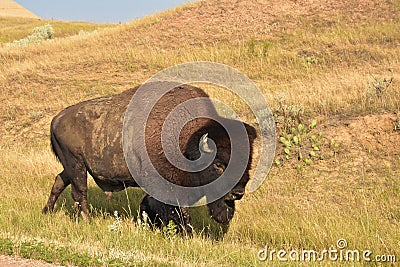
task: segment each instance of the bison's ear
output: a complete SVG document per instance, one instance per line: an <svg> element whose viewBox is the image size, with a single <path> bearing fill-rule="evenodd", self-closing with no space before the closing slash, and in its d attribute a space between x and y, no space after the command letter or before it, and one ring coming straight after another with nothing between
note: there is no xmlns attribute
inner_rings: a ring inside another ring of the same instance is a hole
<svg viewBox="0 0 400 267"><path fill-rule="evenodd" d="M200 138L199 145L200 152L201 151L205 153L213 153L213 150L209 147L208 142L208 133L205 134Z"/></svg>

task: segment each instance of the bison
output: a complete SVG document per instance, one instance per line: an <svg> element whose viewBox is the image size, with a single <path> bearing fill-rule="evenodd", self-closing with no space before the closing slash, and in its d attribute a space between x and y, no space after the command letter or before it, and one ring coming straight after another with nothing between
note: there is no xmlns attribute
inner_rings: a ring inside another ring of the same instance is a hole
<svg viewBox="0 0 400 267"><path fill-rule="evenodd" d="M152 164L159 174L167 180L180 186L193 187L207 184L215 180L223 173L231 158L231 141L225 128L219 123L207 116L219 116L207 94L200 88L188 85L179 85L166 93L161 97L151 111L145 127L145 144L134 144L132 149L137 158L134 172L130 171L123 153L122 134L125 113L131 99L137 91L139 86L115 95L88 100L66 108L53 118L50 131L51 145L53 152L64 168L62 172L57 175L47 203L43 209L43 213L51 212L60 194L68 185L72 186L71 193L82 217L89 220L87 196L87 172L91 175L98 186L107 194L125 189L129 187L138 187L135 177L146 177L144 163L141 156L142 150L146 149ZM167 158L164 152L161 140L161 133L164 121L173 109L186 101L197 98L205 99L200 106L193 107L208 115L203 117L196 118L186 123L179 133L179 148L182 154L189 160L195 160L210 149L208 145L208 140L213 139L216 149L216 155L211 164L201 171L191 172L175 167ZM249 172L251 165L254 141L257 136L256 131L253 127L240 121L219 117L229 124L240 124L245 126L247 137L246 143L251 146L249 155L239 155L246 160L246 169L240 177L236 177L237 183L230 192L218 199L208 204L210 216L216 221L222 224L228 224L233 216L235 208L235 202L243 197L246 185L249 180ZM152 196L146 195L140 206L140 210L146 212L152 223L157 224L168 224L170 220L190 233L191 229L188 206L176 206L163 203ZM166 85L166 82L158 82L151 85L148 90L156 90ZM144 106L147 99L142 100Z"/></svg>

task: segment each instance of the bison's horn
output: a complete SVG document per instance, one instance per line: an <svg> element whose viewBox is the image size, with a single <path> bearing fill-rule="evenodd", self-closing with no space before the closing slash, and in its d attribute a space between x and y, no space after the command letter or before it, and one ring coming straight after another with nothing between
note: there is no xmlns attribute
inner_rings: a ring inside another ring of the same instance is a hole
<svg viewBox="0 0 400 267"><path fill-rule="evenodd" d="M208 142L208 133L207 133L203 135L200 140L199 145L200 150L205 153L211 153L214 151L209 147Z"/></svg>

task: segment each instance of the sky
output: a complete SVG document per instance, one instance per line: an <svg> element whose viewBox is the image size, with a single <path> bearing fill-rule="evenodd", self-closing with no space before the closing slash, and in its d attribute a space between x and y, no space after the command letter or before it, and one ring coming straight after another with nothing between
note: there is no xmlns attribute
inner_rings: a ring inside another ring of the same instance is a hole
<svg viewBox="0 0 400 267"><path fill-rule="evenodd" d="M126 22L165 10L167 10L185 3L194 2L193 0L14 0L43 19L48 19L74 21L81 21L103 23L111 23Z"/></svg>

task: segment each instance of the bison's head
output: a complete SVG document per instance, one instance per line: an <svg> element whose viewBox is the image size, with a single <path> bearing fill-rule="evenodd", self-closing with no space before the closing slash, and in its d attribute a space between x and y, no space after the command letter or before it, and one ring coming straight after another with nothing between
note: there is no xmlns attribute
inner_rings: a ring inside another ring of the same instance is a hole
<svg viewBox="0 0 400 267"><path fill-rule="evenodd" d="M208 204L209 212L212 218L219 223L224 224L228 224L234 215L235 207L235 201L240 200L244 196L246 184L249 182L249 172L251 165L253 149L253 143L257 135L255 129L251 126L244 123L248 135L249 143L243 141L244 145L250 144L250 155L241 154L240 156L244 162L247 162L247 167L240 179L233 189L224 196L213 202ZM196 185L203 185L211 182L223 174L228 165L231 158L230 154L231 152L231 146L228 134L222 126L216 126L208 130L207 134L203 134L199 141L201 151L211 153L206 137L212 139L216 145L217 152L214 160L207 168L199 173L197 179L200 179L200 183L196 183ZM238 180L240 177L227 177L223 179L233 179Z"/></svg>

